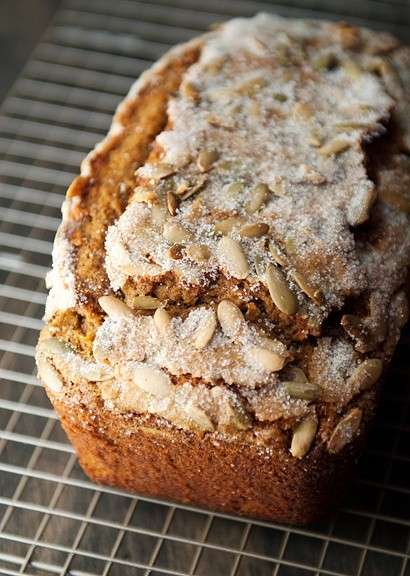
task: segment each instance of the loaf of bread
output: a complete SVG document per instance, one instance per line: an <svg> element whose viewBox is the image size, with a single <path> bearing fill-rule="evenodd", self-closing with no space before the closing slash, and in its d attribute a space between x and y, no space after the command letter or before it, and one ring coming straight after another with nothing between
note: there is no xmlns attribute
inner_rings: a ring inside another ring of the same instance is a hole
<svg viewBox="0 0 410 576"><path fill-rule="evenodd" d="M63 220L55 240L45 322L37 350L38 373L87 474L96 481L147 494L224 511L291 523L307 523L325 513L340 496L361 450L376 407L379 385L407 317L406 287L410 253L410 114L410 52L390 35L330 22L290 20L262 14L250 19L238 19L171 51L139 79L118 109L108 135L83 162L80 174L70 186L63 207Z"/></svg>

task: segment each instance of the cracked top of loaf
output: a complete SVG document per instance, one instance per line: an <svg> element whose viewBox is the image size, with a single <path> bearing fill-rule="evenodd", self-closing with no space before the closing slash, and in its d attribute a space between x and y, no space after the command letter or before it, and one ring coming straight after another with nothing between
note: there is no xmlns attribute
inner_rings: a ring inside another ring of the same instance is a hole
<svg viewBox="0 0 410 576"><path fill-rule="evenodd" d="M83 162L81 174L69 189L63 209L63 221L55 240L46 313L48 327L39 348L39 362L60 394L69 384L73 400L83 380L95 382L95 388L108 409L155 414L181 427L234 432L274 423L315 432L320 420L332 419L327 441L330 448L360 426L361 414L395 346L407 314L406 283L410 252L410 128L409 124L410 50L399 46L391 35L328 22L284 19L262 13L251 19L237 19L167 54L137 82L119 108L107 138Z"/></svg>

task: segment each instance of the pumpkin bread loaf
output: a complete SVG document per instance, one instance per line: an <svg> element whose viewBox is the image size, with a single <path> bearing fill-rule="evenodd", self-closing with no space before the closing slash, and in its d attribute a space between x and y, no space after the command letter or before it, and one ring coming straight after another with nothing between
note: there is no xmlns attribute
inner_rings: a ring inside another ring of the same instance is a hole
<svg viewBox="0 0 410 576"><path fill-rule="evenodd" d="M376 407L379 385L407 318L407 281L410 251L410 51L387 34L324 21L289 20L263 14L250 19L237 19L170 52L138 80L118 109L108 135L83 162L80 174L70 186L63 207L63 220L55 239L45 325L37 349L38 372L87 473L98 482L228 512L292 523L307 523L321 516L338 500L361 450Z"/></svg>

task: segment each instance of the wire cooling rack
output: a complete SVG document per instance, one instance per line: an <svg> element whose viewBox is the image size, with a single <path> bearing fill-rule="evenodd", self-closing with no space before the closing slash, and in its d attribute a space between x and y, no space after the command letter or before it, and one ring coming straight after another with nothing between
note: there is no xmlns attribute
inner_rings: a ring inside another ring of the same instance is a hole
<svg viewBox="0 0 410 576"><path fill-rule="evenodd" d="M124 0L66 0L4 104L0 120L0 348L3 353L0 365L0 574L61 575L92 575L305 576L318 574L364 576L410 576L410 387L408 382L410 338L404 338L388 382L377 423L350 494L336 517L307 529L290 529L284 526L241 519L147 498L136 498L118 490L96 486L84 476L43 391L35 377L33 354L45 302L44 275L49 267L51 243L60 219L60 207L65 189L75 175L83 155L105 134L115 107L134 79L171 45L189 38L216 22L233 15L250 15L261 9L293 15L341 16L379 28L390 28L403 39L408 38L409 4L403 0L348 2L344 0L327 0L325 10L319 1L287 2L286 6L264 2L209 0L202 4L189 0L156 0L150 3Z"/></svg>

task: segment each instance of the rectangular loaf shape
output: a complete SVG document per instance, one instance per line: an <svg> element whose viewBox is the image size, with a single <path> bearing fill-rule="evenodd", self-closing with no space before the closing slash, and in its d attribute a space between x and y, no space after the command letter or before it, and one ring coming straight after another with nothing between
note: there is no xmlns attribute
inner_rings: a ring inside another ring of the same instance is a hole
<svg viewBox="0 0 410 576"><path fill-rule="evenodd" d="M376 408L379 388L407 318L408 269L410 253L410 128L409 123L410 51L388 34L325 21L292 20L261 14L249 19L237 19L170 51L138 79L118 108L107 137L85 159L63 205L63 220L55 238L44 327L37 348L38 373L87 474L98 482L223 511L296 524L317 520L338 501L361 451Z"/></svg>

